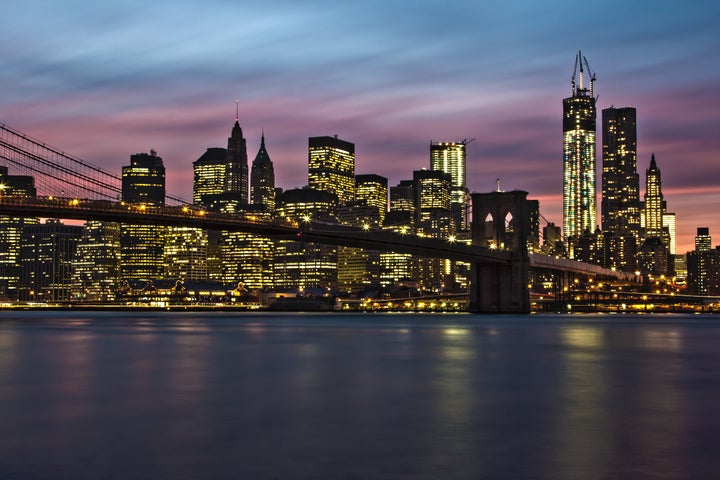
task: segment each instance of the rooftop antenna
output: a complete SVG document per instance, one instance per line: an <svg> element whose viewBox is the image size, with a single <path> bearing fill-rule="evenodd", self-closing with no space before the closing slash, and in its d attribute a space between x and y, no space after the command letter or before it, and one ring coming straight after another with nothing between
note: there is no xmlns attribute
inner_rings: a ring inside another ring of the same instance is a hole
<svg viewBox="0 0 720 480"><path fill-rule="evenodd" d="M586 95L593 96L594 81L596 80L595 72L591 69L587 60L582 54L580 50L579 50L576 56L574 69L572 79L572 95ZM585 70L586 68L590 76L590 84L589 89L585 88L585 80L584 78ZM576 86L576 76L579 72L579 86Z"/></svg>
<svg viewBox="0 0 720 480"><path fill-rule="evenodd" d="M239 101L240 100L236 99L236 122L240 121L239 120Z"/></svg>

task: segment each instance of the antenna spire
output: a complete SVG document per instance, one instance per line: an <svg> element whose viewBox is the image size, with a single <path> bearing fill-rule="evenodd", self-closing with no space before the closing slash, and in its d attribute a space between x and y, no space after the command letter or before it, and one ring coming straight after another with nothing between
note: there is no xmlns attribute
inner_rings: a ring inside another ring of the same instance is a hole
<svg viewBox="0 0 720 480"><path fill-rule="evenodd" d="M239 101L240 100L236 99L236 122L239 122Z"/></svg>

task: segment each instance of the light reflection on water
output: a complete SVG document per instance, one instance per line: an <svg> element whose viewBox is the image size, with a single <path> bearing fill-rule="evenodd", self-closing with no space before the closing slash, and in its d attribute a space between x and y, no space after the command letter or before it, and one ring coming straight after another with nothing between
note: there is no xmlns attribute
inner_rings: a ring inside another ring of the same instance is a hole
<svg viewBox="0 0 720 480"><path fill-rule="evenodd" d="M247 315L50 313L0 314L0 478L553 478L711 478L717 463L711 448L720 424L720 351L720 319L713 317L530 316L475 317L468 315Z"/></svg>

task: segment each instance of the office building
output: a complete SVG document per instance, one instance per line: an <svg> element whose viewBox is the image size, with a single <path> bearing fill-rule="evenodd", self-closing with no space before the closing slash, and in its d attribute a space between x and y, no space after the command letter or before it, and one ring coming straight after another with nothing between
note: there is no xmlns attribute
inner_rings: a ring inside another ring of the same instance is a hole
<svg viewBox="0 0 720 480"><path fill-rule="evenodd" d="M117 292L120 285L120 225L117 223L97 221L87 221L84 226L78 243L75 257L72 263L72 278L73 298L79 301L97 302L112 301L117 299Z"/></svg>
<svg viewBox="0 0 720 480"><path fill-rule="evenodd" d="M215 197L225 192L226 181L228 166L227 168L228 151L224 148L208 148L206 152L193 163L194 178L193 185L193 204L208 207Z"/></svg>
<svg viewBox="0 0 720 480"><path fill-rule="evenodd" d="M639 176L637 172L637 132L636 109L631 107L617 108L611 107L602 110L603 145L602 172L602 200L601 204L602 222L602 231L617 234L628 234L640 238L640 213Z"/></svg>
<svg viewBox="0 0 720 480"><path fill-rule="evenodd" d="M306 289L337 289L337 248L327 245L308 243L291 240L278 240L275 244L274 276L276 288L305 290ZM308 189L291 189L284 192L277 198L276 209L276 217L299 223L311 220L337 223L337 213L338 197L333 193Z"/></svg>
<svg viewBox="0 0 720 480"><path fill-rule="evenodd" d="M203 281L208 279L207 256L207 247L208 243L207 232L197 228L172 226L167 228L163 251L165 268L164 276L168 279L184 281Z"/></svg>
<svg viewBox="0 0 720 480"><path fill-rule="evenodd" d="M308 185L310 189L331 193L337 195L339 204L351 202L355 200L355 144L339 139L337 135L333 137L327 136L309 138Z"/></svg>
<svg viewBox="0 0 720 480"><path fill-rule="evenodd" d="M225 180L225 191L230 192L238 192L240 199L244 204L248 204L248 162L246 140L243 136L242 130L239 124L239 119L236 113L236 119L227 144L227 170Z"/></svg>
<svg viewBox="0 0 720 480"><path fill-rule="evenodd" d="M357 294L374 285L379 285L380 275L380 252L376 250L339 246L337 250L338 261L337 272L339 292ZM381 224L381 211L385 212L378 204L378 199L372 200L373 194L369 200L373 205L368 204L368 199L359 200L353 203L338 207L338 223L375 231L380 230ZM364 184L369 187L369 183L376 184L376 180ZM387 200L387 192L385 188L384 199ZM376 193L375 189L369 189Z"/></svg>
<svg viewBox="0 0 720 480"><path fill-rule="evenodd" d="M11 300L17 298L17 288L20 276L20 263L19 259L21 235L25 226L38 224L40 220L36 217L12 217L0 215L0 299ZM0 197L5 196L36 197L36 192L33 177L29 176L10 175L6 166L0 166Z"/></svg>
<svg viewBox="0 0 720 480"><path fill-rule="evenodd" d="M432 216L436 217L441 214L449 216L451 209L451 180L450 175L444 172L436 170L423 170L413 171L413 183L414 199L415 221L417 225L428 220Z"/></svg>
<svg viewBox="0 0 720 480"><path fill-rule="evenodd" d="M167 228L158 226L121 224L121 279L126 280L136 280L146 282L152 282L164 277L164 245ZM139 208L151 208L156 205L164 205L165 193L165 170L162 158L158 156L154 150L150 154L140 153L131 156L131 164L122 168L122 198L124 202L135 205Z"/></svg>
<svg viewBox="0 0 720 480"><path fill-rule="evenodd" d="M131 162L129 166L122 167L122 201L128 203L152 205L164 205L165 199L165 170L162 159L153 149L150 154L144 153L139 153L131 156Z"/></svg>
<svg viewBox="0 0 720 480"><path fill-rule="evenodd" d="M265 145L264 133L263 133L259 150L252 164L251 177L251 203L255 205L263 205L268 212L273 213L275 206L275 180L273 164L267 152Z"/></svg>
<svg viewBox="0 0 720 480"><path fill-rule="evenodd" d="M648 238L655 237L663 239L664 235L663 222L663 207L664 201L662 191L661 172L657 166L654 154L652 154L650 166L646 171L646 187L644 197L644 217L645 223L644 238Z"/></svg>
<svg viewBox="0 0 720 480"><path fill-rule="evenodd" d="M687 276L686 280L688 293L698 295L716 295L720 294L720 248L713 249L708 227L698 227L695 239L695 250L687 253Z"/></svg>
<svg viewBox="0 0 720 480"><path fill-rule="evenodd" d="M401 180L397 186L390 187L389 197L390 195L390 211L397 215L399 211L409 214L412 225L415 221L415 204L416 200L415 192L415 188L413 180Z"/></svg>
<svg viewBox="0 0 720 480"><path fill-rule="evenodd" d="M21 267L18 291L20 300L35 302L65 302L73 300L72 289L72 263L75 257L78 243L82 234L83 226L65 225L59 220L49 219L43 224L26 226L21 236L20 249L20 263Z"/></svg>
<svg viewBox="0 0 720 480"><path fill-rule="evenodd" d="M565 238L579 238L585 231L594 232L596 228L596 102L593 89L595 78L586 59L578 52L576 57L570 97L563 99L563 230ZM586 69L590 79L585 79Z"/></svg>
<svg viewBox="0 0 720 480"><path fill-rule="evenodd" d="M468 142L464 140L460 142L431 142L430 149L430 169L442 171L450 175L451 181L451 209L455 214L458 229L466 229L468 220L469 196L466 181L466 146Z"/></svg>
<svg viewBox="0 0 720 480"><path fill-rule="evenodd" d="M388 183L387 178L374 174L366 174L362 175L356 175L355 180L355 195L357 203L366 205L377 211L378 227L383 224L387 212L388 204Z"/></svg>

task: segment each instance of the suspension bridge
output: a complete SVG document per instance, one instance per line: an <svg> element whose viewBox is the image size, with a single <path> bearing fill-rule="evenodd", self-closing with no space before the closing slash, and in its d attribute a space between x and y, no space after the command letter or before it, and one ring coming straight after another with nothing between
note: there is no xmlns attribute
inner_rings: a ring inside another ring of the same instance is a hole
<svg viewBox="0 0 720 480"><path fill-rule="evenodd" d="M482 312L529 312L528 268L609 278L624 281L637 281L634 275L572 260L536 254L528 254L526 244L529 222L522 221L528 216L522 211L527 192L493 192L489 194L473 194L473 244L316 222L299 222L287 219L261 219L251 215L210 212L191 204L180 197L166 194L166 205L127 204L120 201L122 193L122 180L120 176L37 140L4 124L0 124L0 166L6 167L13 176L23 176L31 179L32 193L18 191L10 184L0 183L0 215L15 217L32 217L106 221L130 224L148 224L202 228L210 230L241 231L278 239L290 239L302 242L320 243L402 253L467 262L472 265L470 300L471 310ZM514 227L514 241L503 248L496 248L508 235L503 221L493 222L493 234L488 238L484 224L486 215L500 219L509 214L518 222Z"/></svg>

